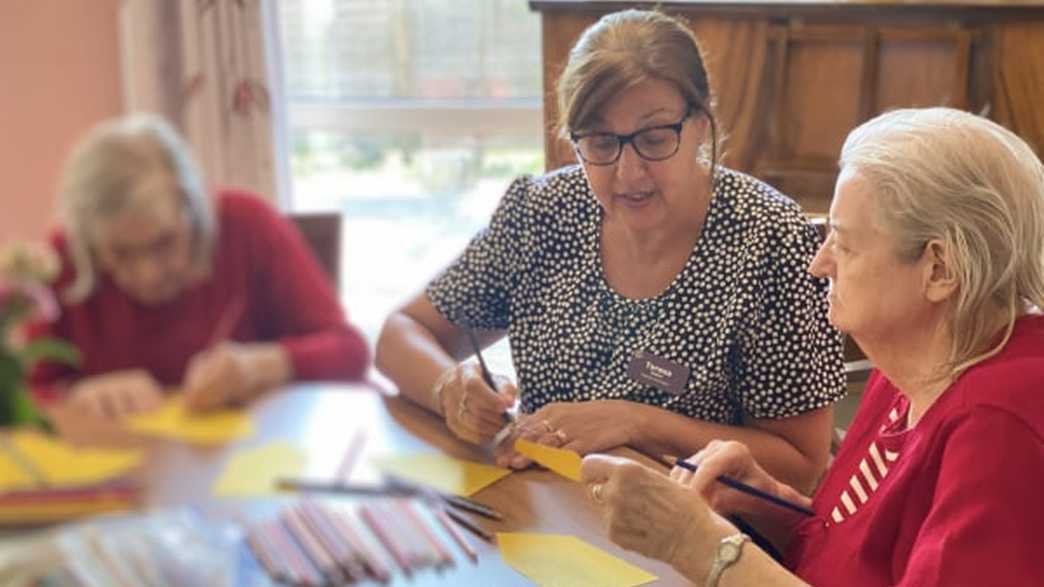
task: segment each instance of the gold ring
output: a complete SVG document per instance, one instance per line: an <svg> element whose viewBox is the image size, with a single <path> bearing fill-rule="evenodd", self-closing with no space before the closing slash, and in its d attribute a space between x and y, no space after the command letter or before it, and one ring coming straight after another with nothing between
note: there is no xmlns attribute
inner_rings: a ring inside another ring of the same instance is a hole
<svg viewBox="0 0 1044 587"><path fill-rule="evenodd" d="M568 441L567 435L560 429L554 431L554 436L560 441L561 445L565 445Z"/></svg>
<svg viewBox="0 0 1044 587"><path fill-rule="evenodd" d="M602 494L603 488L604 483L597 483L591 486L591 495L593 500L597 503L604 503L604 498Z"/></svg>

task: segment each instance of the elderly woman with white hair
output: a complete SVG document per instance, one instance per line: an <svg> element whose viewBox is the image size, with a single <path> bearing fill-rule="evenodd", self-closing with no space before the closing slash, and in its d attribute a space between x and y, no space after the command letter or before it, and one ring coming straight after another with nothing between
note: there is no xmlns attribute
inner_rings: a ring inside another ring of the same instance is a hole
<svg viewBox="0 0 1044 587"><path fill-rule="evenodd" d="M961 586L1038 584L1044 572L1037 545L1044 518L1039 494L1044 478L1044 319L1038 312L1044 302L1044 167L1025 142L993 122L954 109L891 111L852 131L841 153L841 170L830 212L830 233L811 265L810 272L831 279L830 319L857 340L875 366L856 418L838 454L811 501L767 474L740 442L714 442L687 460L696 467L675 467L669 477L635 463L604 456L586 458L582 470L593 499L605 506L611 538L623 546L668 561L699 585L858 585ZM784 499L811 507L816 515L806 517L716 482L725 475ZM785 554L783 567L753 545L724 516L742 516Z"/></svg>
<svg viewBox="0 0 1044 587"><path fill-rule="evenodd" d="M99 124L78 146L67 163L60 195L64 224L53 240L64 265L56 286L63 305L59 321L38 327L36 333L66 338L80 349L83 358L78 370L48 364L33 374L31 384L38 398L70 400L89 412L116 418L158 406L165 390L180 387L190 408L203 409L244 401L263 391L295 379L353 380L362 378L370 360L365 339L349 323L329 281L294 227L254 194L224 189L211 198L183 141L167 123L153 116L140 115Z"/></svg>

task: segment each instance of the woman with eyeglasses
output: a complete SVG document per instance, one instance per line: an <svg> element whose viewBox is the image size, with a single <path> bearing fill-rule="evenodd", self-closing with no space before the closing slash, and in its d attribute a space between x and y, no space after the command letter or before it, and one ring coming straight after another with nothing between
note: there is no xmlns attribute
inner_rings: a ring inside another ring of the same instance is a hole
<svg viewBox="0 0 1044 587"><path fill-rule="evenodd" d="M38 326L33 334L62 337L77 345L82 356L78 368L47 364L32 374L30 383L40 401L67 401L87 414L116 419L156 408L168 393L181 390L189 409L208 409L244 401L291 380L361 380L369 364L369 350L360 332L350 325L328 279L294 227L255 195L231 189L210 194L185 144L170 125L155 116L139 115L101 123L77 146L66 165L61 189L62 227L53 240L63 265L55 287L63 310L57 322Z"/></svg>
<svg viewBox="0 0 1044 587"><path fill-rule="evenodd" d="M510 448L518 437L587 454L627 444L650 454L690 454L717 437L744 441L775 474L799 487L809 487L827 464L833 404L845 391L840 335L826 321L825 283L805 273L819 240L795 203L757 179L716 165L717 138L708 79L694 34L680 21L655 11L630 10L608 15L585 31L572 51L557 86L561 134L571 140L580 163L540 177L523 177L512 183L487 228L475 237L458 260L387 320L377 346L377 365L407 396L442 416L455 435L478 444L500 438L498 462L520 468L528 462ZM477 366L461 362L472 354L467 329L478 329L481 345L508 335L519 384L499 378L491 389ZM522 416L504 432L504 414L518 398Z"/></svg>
<svg viewBox="0 0 1044 587"><path fill-rule="evenodd" d="M1028 143L993 121L947 107L889 111L853 129L842 146L839 173L830 210L830 232L808 270L830 280L829 320L857 341L875 366L844 442L810 500L773 474L742 442L712 442L669 473L609 455L589 455L582 463L582 478L608 524L609 538L624 547L667 562L698 586L932 587L1033 586L1044 585L1044 564L1039 545L1044 512L1040 496L1044 465L1044 166ZM726 517L740 516L784 555L781 566ZM736 481L761 491L761 497L736 490ZM777 497L799 507L780 507Z"/></svg>

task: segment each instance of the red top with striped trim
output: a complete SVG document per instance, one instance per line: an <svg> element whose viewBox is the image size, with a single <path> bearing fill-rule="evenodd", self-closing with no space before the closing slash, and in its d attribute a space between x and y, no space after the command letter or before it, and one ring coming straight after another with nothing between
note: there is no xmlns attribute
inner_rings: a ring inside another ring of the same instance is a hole
<svg viewBox="0 0 1044 587"><path fill-rule="evenodd" d="M970 369L933 404L913 429L905 429L908 402L882 374L874 373L868 383L860 410L830 471L817 492L813 506L819 515L801 525L787 555L788 567L814 586L936 586L1027 585L1044 578L1044 558L1039 556L1039 534L1044 525L1044 507L1039 497L1044 475L1044 316L1019 319L1012 338L1000 354Z"/></svg>

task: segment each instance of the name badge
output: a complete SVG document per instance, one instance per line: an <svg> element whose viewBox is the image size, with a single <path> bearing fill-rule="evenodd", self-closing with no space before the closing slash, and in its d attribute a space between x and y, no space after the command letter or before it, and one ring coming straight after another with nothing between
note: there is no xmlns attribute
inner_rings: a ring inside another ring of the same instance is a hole
<svg viewBox="0 0 1044 587"><path fill-rule="evenodd" d="M628 364L628 374L631 379L639 383L652 386L662 391L675 395L681 394L690 374L690 367L665 359L644 351L638 351L630 360Z"/></svg>

